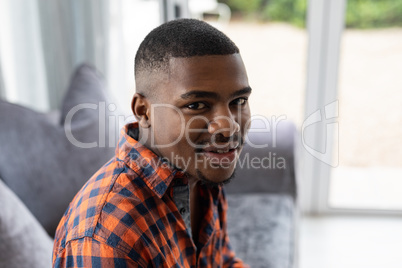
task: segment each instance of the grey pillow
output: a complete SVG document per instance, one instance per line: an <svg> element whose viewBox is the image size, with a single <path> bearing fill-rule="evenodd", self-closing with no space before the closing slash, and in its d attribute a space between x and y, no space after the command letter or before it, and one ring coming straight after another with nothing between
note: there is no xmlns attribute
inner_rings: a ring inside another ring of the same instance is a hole
<svg viewBox="0 0 402 268"><path fill-rule="evenodd" d="M58 223L69 203L80 188L101 166L113 156L118 137L118 129L117 124L108 124L111 118L116 118L116 114L110 112L108 98L105 91L102 77L98 75L95 69L87 65L83 65L78 68L73 76L67 93L62 106L61 115L52 115L40 113L23 107L0 100L0 173L6 185L21 199L50 235L53 236ZM70 137L65 132L66 127L71 130ZM81 148L83 147L94 146L93 148Z"/></svg>
<svg viewBox="0 0 402 268"><path fill-rule="evenodd" d="M53 242L46 232L26 207L19 199L0 179L0 268L42 268L51 267L52 252Z"/></svg>
<svg viewBox="0 0 402 268"><path fill-rule="evenodd" d="M236 253L236 255L253 268L289 268L294 267L295 251L295 224L296 212L292 197L286 194L229 194L227 197L229 207L227 219L228 225L228 231L231 244Z"/></svg>

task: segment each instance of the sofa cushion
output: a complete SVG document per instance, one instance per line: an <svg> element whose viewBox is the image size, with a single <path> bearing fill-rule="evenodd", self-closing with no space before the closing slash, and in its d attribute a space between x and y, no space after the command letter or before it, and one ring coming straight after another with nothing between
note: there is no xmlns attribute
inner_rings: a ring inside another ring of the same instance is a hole
<svg viewBox="0 0 402 268"><path fill-rule="evenodd" d="M0 100L0 173L5 183L24 203L44 227L50 235L54 235L57 225L69 203L80 188L100 167L114 155L115 145L118 138L118 129L116 120L115 107L109 105L102 78L93 68L87 65L82 65L76 71L72 78L69 89L63 102L61 114L55 119L55 114L43 114L24 107ZM113 123L109 125L109 121Z"/></svg>
<svg viewBox="0 0 402 268"><path fill-rule="evenodd" d="M0 179L0 202L1 206L0 213L0 267L36 268L51 267L53 241L35 218L20 200Z"/></svg>
<svg viewBox="0 0 402 268"><path fill-rule="evenodd" d="M229 194L227 197L229 208L227 217L229 238L236 255L253 268L289 268L294 267L295 249L295 220L296 218L293 198L289 195L283 194Z"/></svg>

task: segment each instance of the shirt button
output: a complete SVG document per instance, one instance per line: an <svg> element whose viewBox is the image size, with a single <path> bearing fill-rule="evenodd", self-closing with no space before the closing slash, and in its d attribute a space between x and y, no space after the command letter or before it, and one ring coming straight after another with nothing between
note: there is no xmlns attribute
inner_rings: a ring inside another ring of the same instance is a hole
<svg viewBox="0 0 402 268"><path fill-rule="evenodd" d="M182 216L185 212L186 214L186 209L185 208L181 208L180 211L180 213Z"/></svg>

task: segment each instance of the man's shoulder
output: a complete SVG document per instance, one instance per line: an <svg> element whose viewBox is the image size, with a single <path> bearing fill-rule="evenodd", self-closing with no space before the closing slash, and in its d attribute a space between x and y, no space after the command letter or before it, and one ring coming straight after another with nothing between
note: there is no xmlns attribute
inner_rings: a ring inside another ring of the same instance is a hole
<svg viewBox="0 0 402 268"><path fill-rule="evenodd" d="M113 158L95 173L87 182L76 195L70 204L60 222L55 235L55 248L62 249L70 241L86 237L97 237L98 240L107 240L113 231L109 234L105 232L105 226L108 231L120 218L123 222L129 220L128 216L122 215L122 212L127 212L132 209L142 201L137 191L146 191L144 188L145 184L141 178L121 160Z"/></svg>
<svg viewBox="0 0 402 268"><path fill-rule="evenodd" d="M112 189L106 198L94 231L93 237L99 241L103 241L109 245L122 251L129 252L135 247L136 243L142 239L145 231L149 228L149 217L151 213L147 204L154 197L149 189L139 176L129 181L125 179L126 174L122 174L116 181Z"/></svg>

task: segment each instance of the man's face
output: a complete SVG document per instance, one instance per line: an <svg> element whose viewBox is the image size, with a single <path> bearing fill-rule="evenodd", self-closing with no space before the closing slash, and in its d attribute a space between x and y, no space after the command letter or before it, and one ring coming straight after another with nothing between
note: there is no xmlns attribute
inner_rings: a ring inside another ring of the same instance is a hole
<svg viewBox="0 0 402 268"><path fill-rule="evenodd" d="M170 61L168 82L159 88L157 100L152 103L151 112L151 132L153 136L151 143L151 149L177 167L183 170L192 177L217 184L223 183L233 175L237 160L241 151L245 135L247 131L250 115L248 100L251 91L243 62L239 54L219 56L200 56L188 58L172 58Z"/></svg>

